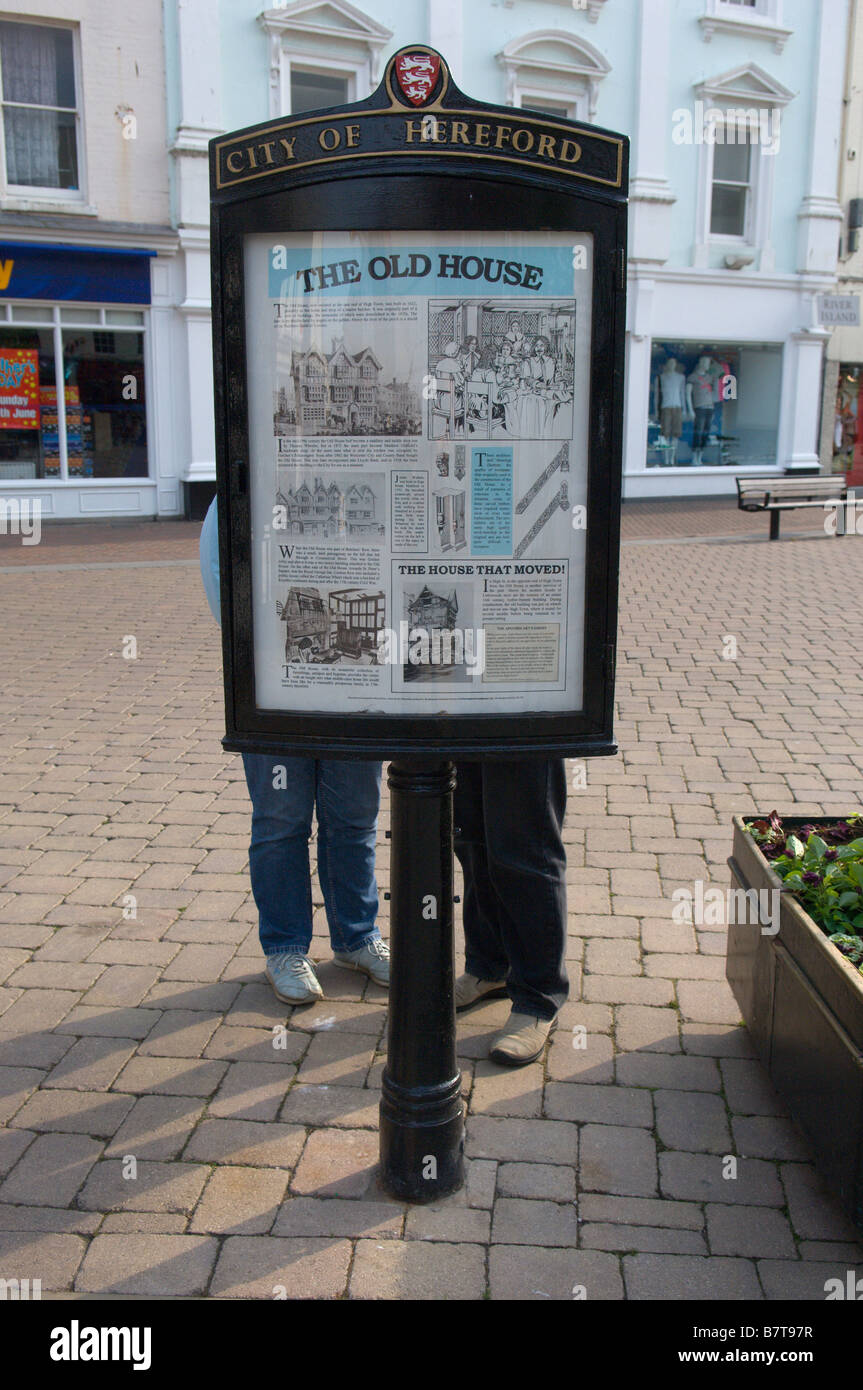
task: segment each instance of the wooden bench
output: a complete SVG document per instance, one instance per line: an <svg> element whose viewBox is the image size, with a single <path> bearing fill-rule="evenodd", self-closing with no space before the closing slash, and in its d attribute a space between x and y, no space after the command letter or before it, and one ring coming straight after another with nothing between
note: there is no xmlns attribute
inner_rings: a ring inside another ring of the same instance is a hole
<svg viewBox="0 0 863 1390"><path fill-rule="evenodd" d="M781 511L815 506L823 511L829 502L848 504L848 490L844 475L815 475L798 477L736 478L739 509L747 511L768 511L770 515L770 540L779 539ZM836 536L844 536L846 523L846 505L837 505Z"/></svg>

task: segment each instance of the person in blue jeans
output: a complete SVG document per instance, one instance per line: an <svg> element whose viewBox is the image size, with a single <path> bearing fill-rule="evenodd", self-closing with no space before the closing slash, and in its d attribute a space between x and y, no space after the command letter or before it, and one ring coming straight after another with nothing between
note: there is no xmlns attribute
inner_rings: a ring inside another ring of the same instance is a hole
<svg viewBox="0 0 863 1390"><path fill-rule="evenodd" d="M389 983L389 949L376 928L378 898L374 868L381 762L332 760L243 753L243 763L252 806L252 827L249 860L252 890L259 913L259 934L266 961L266 973L279 1000L292 1004L308 1003L324 996L308 954L312 937L312 903L309 850L313 811L318 811L318 870L335 962L363 973L385 988ZM220 602L217 505L215 498L207 512L200 538L201 573L209 606L217 622L221 621Z"/></svg>

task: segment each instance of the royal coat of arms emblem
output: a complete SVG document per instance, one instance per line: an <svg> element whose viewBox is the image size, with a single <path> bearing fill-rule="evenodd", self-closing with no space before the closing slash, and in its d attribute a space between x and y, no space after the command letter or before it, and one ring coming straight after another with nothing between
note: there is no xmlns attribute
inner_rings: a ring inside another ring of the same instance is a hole
<svg viewBox="0 0 863 1390"><path fill-rule="evenodd" d="M422 53L402 54L395 59L395 70L399 86L405 98L415 106L420 106L427 101L436 84L440 68L440 59L437 54Z"/></svg>

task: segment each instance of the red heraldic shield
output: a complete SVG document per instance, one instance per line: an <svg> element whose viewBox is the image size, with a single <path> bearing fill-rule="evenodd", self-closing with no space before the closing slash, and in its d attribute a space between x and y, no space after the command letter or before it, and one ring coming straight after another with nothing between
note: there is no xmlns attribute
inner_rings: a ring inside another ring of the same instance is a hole
<svg viewBox="0 0 863 1390"><path fill-rule="evenodd" d="M404 96L415 106L420 106L426 102L437 81L440 67L440 59L438 55L426 53L398 55L395 65L398 82Z"/></svg>

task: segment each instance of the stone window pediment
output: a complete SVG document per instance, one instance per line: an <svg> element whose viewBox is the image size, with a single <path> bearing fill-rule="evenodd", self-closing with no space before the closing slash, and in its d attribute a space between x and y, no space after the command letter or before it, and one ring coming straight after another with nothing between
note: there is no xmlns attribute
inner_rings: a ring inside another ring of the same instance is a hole
<svg viewBox="0 0 863 1390"><path fill-rule="evenodd" d="M597 104L599 84L611 69L608 59L592 44L567 31L546 30L533 32L511 41L496 55L506 74L506 100L508 105L528 107L531 103L530 98L569 108L566 114L592 121Z"/></svg>
<svg viewBox="0 0 863 1390"><path fill-rule="evenodd" d="M379 81L381 52L393 38L392 31L346 0L295 0L289 4L264 10L257 18L269 39L270 114L276 116L290 112L290 77L292 65L300 70L347 78L349 101L359 100L369 95Z"/></svg>
<svg viewBox="0 0 863 1390"><path fill-rule="evenodd" d="M756 64L748 63L696 84L694 89L698 98L711 101L714 105L759 104L774 106L785 106L793 99L794 93Z"/></svg>

